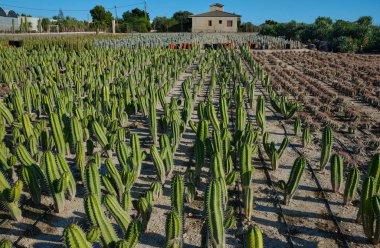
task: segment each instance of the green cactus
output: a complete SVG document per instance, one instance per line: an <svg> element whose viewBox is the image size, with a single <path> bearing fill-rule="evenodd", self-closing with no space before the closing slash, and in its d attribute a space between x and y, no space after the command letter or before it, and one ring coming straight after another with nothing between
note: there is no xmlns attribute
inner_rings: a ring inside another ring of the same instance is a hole
<svg viewBox="0 0 380 248"><path fill-rule="evenodd" d="M101 199L101 190L100 177L97 164L93 162L89 162L85 170L85 182L86 190L87 194L92 194L98 197L98 199Z"/></svg>
<svg viewBox="0 0 380 248"><path fill-rule="evenodd" d="M82 229L78 226L74 224L71 224L64 229L63 234L64 242L66 247L75 248L92 248L91 242L87 241L86 236Z"/></svg>
<svg viewBox="0 0 380 248"><path fill-rule="evenodd" d="M160 136L160 142L161 156L165 166L165 173L168 178L171 174L174 168L174 164L173 157L172 149L170 143L169 137L165 134L164 134Z"/></svg>
<svg viewBox="0 0 380 248"><path fill-rule="evenodd" d="M297 117L294 122L294 132L296 136L299 136L301 133L301 119L298 117Z"/></svg>
<svg viewBox="0 0 380 248"><path fill-rule="evenodd" d="M264 133L265 131L266 122L265 113L265 99L262 95L257 98L256 111L256 121L261 131L261 133Z"/></svg>
<svg viewBox="0 0 380 248"><path fill-rule="evenodd" d="M374 235L372 239L372 243L375 245L379 244L380 242L380 197L378 196L376 196L372 198L372 208L374 213L375 221L375 226Z"/></svg>
<svg viewBox="0 0 380 248"><path fill-rule="evenodd" d="M107 151L109 148L109 143L107 137L104 132L104 131L101 126L98 122L94 120L92 124L93 131L94 135L99 143L101 145L103 149Z"/></svg>
<svg viewBox="0 0 380 248"><path fill-rule="evenodd" d="M0 243L0 248L12 248L13 246L11 241L7 240L2 240Z"/></svg>
<svg viewBox="0 0 380 248"><path fill-rule="evenodd" d="M99 199L97 195L91 194L90 194L85 197L84 201L85 211L87 216L93 225L99 227L101 234L101 238L103 243L108 246L112 246L114 243L118 241L118 238L115 231L112 226L110 222L105 215L103 210Z"/></svg>
<svg viewBox="0 0 380 248"><path fill-rule="evenodd" d="M137 220L136 220L134 221L133 221L129 224L127 232L125 235L125 240L128 245L127 247L129 248L133 248L136 247L139 241L143 228L141 222Z"/></svg>
<svg viewBox="0 0 380 248"><path fill-rule="evenodd" d="M262 234L260 230L257 226L254 226L250 225L245 235L245 247L250 248L263 248L264 246L263 238Z"/></svg>
<svg viewBox="0 0 380 248"><path fill-rule="evenodd" d="M13 219L17 221L21 221L22 219L22 213L18 203L21 193L22 188L23 186L22 181L18 180L14 185L12 188L0 170L0 199L3 205L9 212Z"/></svg>
<svg viewBox="0 0 380 248"><path fill-rule="evenodd" d="M360 206L359 212L363 227L364 231L364 233L369 240L373 241L373 237L375 232L374 227L375 217L373 209L372 201L372 197L376 195L376 186L372 177L366 177L364 181L362 190Z"/></svg>
<svg viewBox="0 0 380 248"><path fill-rule="evenodd" d="M376 192L378 193L379 192L380 184L380 153L378 153L373 156L370 162L370 164L368 170L368 177L372 177L376 188Z"/></svg>
<svg viewBox="0 0 380 248"><path fill-rule="evenodd" d="M123 183L122 178L119 172L115 166L109 158L108 157L105 161L105 166L107 170L108 174L106 177L111 184L113 189L115 190L119 199L121 199L125 189L125 187Z"/></svg>
<svg viewBox="0 0 380 248"><path fill-rule="evenodd" d="M161 183L156 181L157 182L152 182L150 186L150 190L153 194L153 199L156 200L160 198L163 194L163 190L162 185Z"/></svg>
<svg viewBox="0 0 380 248"><path fill-rule="evenodd" d="M131 221L129 216L127 212L120 206L116 197L112 195L108 195L104 196L104 203L107 209L118 223L124 233L126 233L129 225Z"/></svg>
<svg viewBox="0 0 380 248"><path fill-rule="evenodd" d="M66 146L61 126L59 118L57 114L55 113L51 113L50 116L50 122L52 130L53 136L57 150L57 152L61 154L62 155L66 155Z"/></svg>
<svg viewBox="0 0 380 248"><path fill-rule="evenodd" d="M204 165L205 161L205 143L208 136L208 121L204 120L199 122L196 130L195 151L195 159L196 175L199 176Z"/></svg>
<svg viewBox="0 0 380 248"><path fill-rule="evenodd" d="M252 165L252 152L253 148L252 147L248 145L244 145L241 149L240 153L239 154L239 161L240 171L241 183L243 190L243 194L242 196L243 200L243 204L244 214L247 219L250 219L252 215L253 211L253 203L254 199L253 192L254 194L253 187L253 182L252 184L253 177L255 170L253 166Z"/></svg>
<svg viewBox="0 0 380 248"><path fill-rule="evenodd" d="M79 120L76 116L73 116L70 121L71 139L72 144L74 147L77 143L82 142L83 142L84 138L83 133L83 128Z"/></svg>
<svg viewBox="0 0 380 248"><path fill-rule="evenodd" d="M173 210L173 211L177 212L180 217L182 218L184 213L183 211L184 205L184 181L182 176L178 175L177 175L173 177L173 178L171 186L171 206Z"/></svg>
<svg viewBox="0 0 380 248"><path fill-rule="evenodd" d="M99 240L100 236L100 231L99 227L95 226L91 226L91 227L86 236L87 241L91 242L89 243L93 243L98 240Z"/></svg>
<svg viewBox="0 0 380 248"><path fill-rule="evenodd" d="M146 230L147 230L147 226L149 222L151 216L152 210L152 206L146 197L142 197L137 200L132 201L134 207L137 211L138 212L138 216L140 216L142 220L143 229Z"/></svg>
<svg viewBox="0 0 380 248"><path fill-rule="evenodd" d="M324 130L323 132L322 139L322 147L320 163L320 170L323 172L327 164L330 159L331 152L333 143L333 136L331 127L327 126Z"/></svg>
<svg viewBox="0 0 380 248"><path fill-rule="evenodd" d="M153 164L154 164L157 171L158 178L159 178L161 183L164 184L166 179L165 175L166 175L164 163L156 147L154 146L152 146L150 150L151 155L153 159Z"/></svg>
<svg viewBox="0 0 380 248"><path fill-rule="evenodd" d="M293 197L299 185L299 182L302 176L304 169L306 165L306 159L303 157L298 157L294 162L294 163L291 170L289 178L287 183L286 183L282 180L279 181L279 186L285 193L285 201L286 205L289 205L291 200Z"/></svg>
<svg viewBox="0 0 380 248"><path fill-rule="evenodd" d="M344 171L343 164L343 160L342 156L337 154L333 154L331 157L330 161L331 167L331 182L332 188L334 192L339 192L341 188L343 183Z"/></svg>
<svg viewBox="0 0 380 248"><path fill-rule="evenodd" d="M127 146L124 142L121 141L117 143L116 148L116 154L119 162L125 170L126 169L131 169L133 168L129 168L129 165L128 160L131 154L131 148Z"/></svg>
<svg viewBox="0 0 380 248"><path fill-rule="evenodd" d="M223 210L222 201L222 189L219 180L213 179L210 183L207 190L205 200L205 205L207 217L207 221L209 229L209 236L211 240L211 243L214 248L225 248L225 232L223 224L224 224Z"/></svg>
<svg viewBox="0 0 380 248"><path fill-rule="evenodd" d="M236 225L236 220L234 215L234 211L232 207L228 207L227 211L226 212L226 217L224 221L224 227L226 230L229 229L233 229Z"/></svg>
<svg viewBox="0 0 380 248"><path fill-rule="evenodd" d="M36 163L30 155L27 150L23 145L20 144L16 146L15 151L16 155L18 159L21 163L22 164L27 166L30 165L36 164Z"/></svg>
<svg viewBox="0 0 380 248"><path fill-rule="evenodd" d="M179 214L175 211L172 211L167 215L165 228L166 236L166 247L169 248L181 248L182 246L182 227L181 218Z"/></svg>
<svg viewBox="0 0 380 248"><path fill-rule="evenodd" d="M22 119L21 123L22 121L23 132L26 137L29 138L29 137L34 135L33 128L32 124L31 123L28 115L27 114L23 114L21 119Z"/></svg>
<svg viewBox="0 0 380 248"><path fill-rule="evenodd" d="M137 178L139 177L141 172L142 162L146 157L146 153L141 151L139 138L137 134L133 134L131 139L132 155L130 158L130 161L132 165L131 167L132 167L136 175L136 179Z"/></svg>
<svg viewBox="0 0 380 248"><path fill-rule="evenodd" d="M1 102L0 100L0 114L6 121L10 126L14 121L14 120L13 116L9 110L5 105L2 100Z"/></svg>
<svg viewBox="0 0 380 248"><path fill-rule="evenodd" d="M302 147L307 147L307 145L311 142L311 138L310 129L309 127L305 127L302 134Z"/></svg>
<svg viewBox="0 0 380 248"><path fill-rule="evenodd" d="M33 164L31 165L27 165L22 167L21 172L22 178L24 182L27 186L32 197L33 202L36 204L40 204L41 200L41 193L43 185L44 177L44 176L41 170L37 165Z"/></svg>
<svg viewBox="0 0 380 248"><path fill-rule="evenodd" d="M64 194L66 190L69 177L67 174L59 174L59 169L56 162L54 155L51 151L46 151L43 155L42 159L43 167L45 168L45 172L51 193L53 197L55 212L60 213L64 210L65 202L65 198ZM68 176L63 176L63 175L67 175Z"/></svg>
<svg viewBox="0 0 380 248"><path fill-rule="evenodd" d="M156 101L157 96L153 85L150 85L148 89L149 99L150 99L149 110L149 118L150 130L154 146L155 145L157 144L157 123L156 108L157 106Z"/></svg>
<svg viewBox="0 0 380 248"><path fill-rule="evenodd" d="M360 178L360 172L358 168L352 168L350 171L346 182L344 194L344 204L347 205L355 198L356 193Z"/></svg>

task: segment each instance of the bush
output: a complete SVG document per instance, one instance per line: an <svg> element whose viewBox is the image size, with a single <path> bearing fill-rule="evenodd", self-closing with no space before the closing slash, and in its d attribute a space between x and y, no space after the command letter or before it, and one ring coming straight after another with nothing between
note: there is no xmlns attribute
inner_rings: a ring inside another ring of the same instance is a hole
<svg viewBox="0 0 380 248"><path fill-rule="evenodd" d="M340 36L342 37L334 38L333 40L332 47L333 45L333 50L336 52L351 53L355 53L358 49L357 43L352 38L345 36Z"/></svg>

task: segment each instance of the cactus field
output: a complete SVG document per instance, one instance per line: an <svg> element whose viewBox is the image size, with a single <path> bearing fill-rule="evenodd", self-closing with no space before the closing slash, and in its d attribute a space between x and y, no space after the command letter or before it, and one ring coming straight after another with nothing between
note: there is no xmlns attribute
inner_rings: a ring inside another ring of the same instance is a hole
<svg viewBox="0 0 380 248"><path fill-rule="evenodd" d="M121 248L146 247L190 248L201 247L223 248L228 247L256 248L271 247L380 247L380 56L325 53L304 49L300 43L277 38L243 34L147 34L124 37L66 37L29 38L23 48L0 47L0 247L68 247L72 248L93 247Z"/></svg>

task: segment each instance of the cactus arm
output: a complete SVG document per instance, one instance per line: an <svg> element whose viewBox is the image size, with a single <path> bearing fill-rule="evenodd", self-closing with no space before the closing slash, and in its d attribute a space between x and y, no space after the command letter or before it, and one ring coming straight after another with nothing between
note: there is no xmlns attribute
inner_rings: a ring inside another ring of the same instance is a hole
<svg viewBox="0 0 380 248"><path fill-rule="evenodd" d="M128 226L130 222L130 218L128 214L119 204L115 196L111 195L106 195L104 198L104 203L106 207L111 214L115 219L123 231L125 233L127 232Z"/></svg>
<svg viewBox="0 0 380 248"><path fill-rule="evenodd" d="M254 226L250 225L246 233L245 239L245 243L247 248L263 248L264 246L263 241L263 237L261 232L257 226Z"/></svg>
<svg viewBox="0 0 380 248"><path fill-rule="evenodd" d="M78 226L74 224L71 224L64 229L63 234L64 242L66 247L71 248L92 248L92 247L91 243L87 241L86 237L82 229Z"/></svg>
<svg viewBox="0 0 380 248"><path fill-rule="evenodd" d="M344 194L344 204L346 205L350 203L355 197L356 192L358 184L359 184L360 176L360 172L358 168L352 168L350 171L346 182Z"/></svg>
<svg viewBox="0 0 380 248"><path fill-rule="evenodd" d="M51 113L50 116L50 122L52 130L53 136L58 153L63 154L61 155L66 155L66 146L62 131L63 130L61 127L60 121L58 115L55 113Z"/></svg>
<svg viewBox="0 0 380 248"><path fill-rule="evenodd" d="M91 162L87 165L85 174L86 178L85 187L86 185L86 190L87 194L91 194L91 193L97 196L99 200L100 198L101 200L101 190L100 177L97 164L93 162Z"/></svg>
<svg viewBox="0 0 380 248"><path fill-rule="evenodd" d="M152 156L153 160L153 162L157 171L158 178L159 178L162 184L166 183L165 182L166 177L165 176L165 168L164 163L159 153L158 152L157 148L154 146L152 146L150 152Z"/></svg>
<svg viewBox="0 0 380 248"><path fill-rule="evenodd" d="M209 229L209 234L213 247L217 247L224 248L225 246L225 233L223 223L224 222L223 218L222 195L220 181L213 179L210 183L206 195L206 199L207 221Z"/></svg>

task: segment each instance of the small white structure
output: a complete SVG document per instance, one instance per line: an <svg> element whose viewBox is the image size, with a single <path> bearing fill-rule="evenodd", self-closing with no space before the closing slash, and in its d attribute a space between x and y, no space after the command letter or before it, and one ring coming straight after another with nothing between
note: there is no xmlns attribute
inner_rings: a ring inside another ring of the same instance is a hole
<svg viewBox="0 0 380 248"><path fill-rule="evenodd" d="M35 17L31 17L19 16L13 11L12 10L8 11L4 10L0 7L0 31L2 31L11 32L14 27L14 31L20 31L20 25L26 21L28 23L27 28L28 26L28 31L38 31L38 23L40 18Z"/></svg>
<svg viewBox="0 0 380 248"><path fill-rule="evenodd" d="M238 22L241 16L233 13L224 12L224 5L217 3L210 5L210 11L203 13L189 16L192 18L192 33L209 32L229 32L233 33L238 31Z"/></svg>

